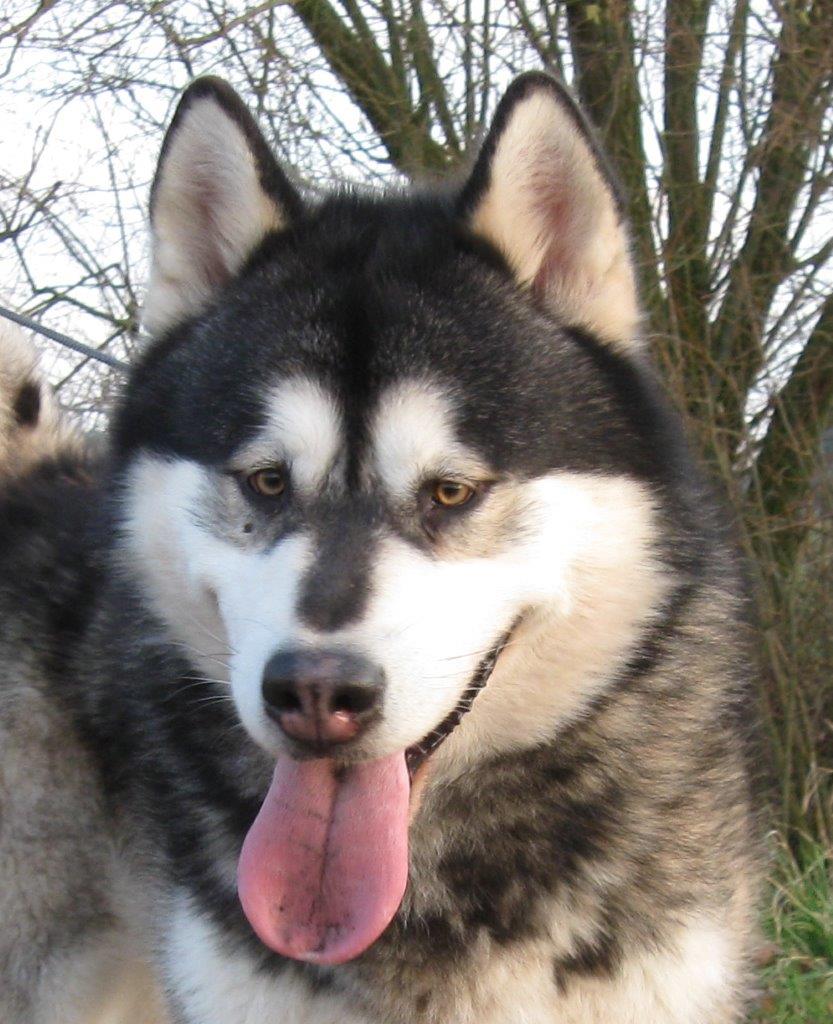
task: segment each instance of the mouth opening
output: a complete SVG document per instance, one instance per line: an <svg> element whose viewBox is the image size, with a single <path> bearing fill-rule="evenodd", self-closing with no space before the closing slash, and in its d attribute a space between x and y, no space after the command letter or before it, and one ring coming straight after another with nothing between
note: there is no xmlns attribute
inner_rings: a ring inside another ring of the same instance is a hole
<svg viewBox="0 0 833 1024"><path fill-rule="evenodd" d="M470 683L455 706L441 722L421 740L407 749L405 753L405 759L411 782L418 770L452 733L470 710L477 696L483 689L491 676L497 661L506 646L517 625L517 619L479 663Z"/></svg>
<svg viewBox="0 0 833 1024"><path fill-rule="evenodd" d="M271 785L258 815L245 837L238 864L238 890L242 908L256 934L273 951L293 959L322 964L338 964L359 956L383 933L394 917L404 896L409 874L409 828L422 776L419 770L458 725L488 681L517 621L481 660L464 694L450 713L416 745L375 760L339 766L331 757L297 761L285 754L278 757Z"/></svg>

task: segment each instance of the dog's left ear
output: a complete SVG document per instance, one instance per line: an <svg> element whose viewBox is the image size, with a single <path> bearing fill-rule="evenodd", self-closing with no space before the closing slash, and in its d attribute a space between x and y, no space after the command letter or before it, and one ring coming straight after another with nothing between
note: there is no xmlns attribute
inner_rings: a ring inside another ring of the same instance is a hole
<svg viewBox="0 0 833 1024"><path fill-rule="evenodd" d="M622 208L606 164L583 117L564 87L546 74L533 72L516 79L503 98L470 177L461 194L459 210L471 229L494 244L504 255L520 284L527 285L567 323L589 329L624 352L639 348L639 310L634 270Z"/></svg>
<svg viewBox="0 0 833 1024"><path fill-rule="evenodd" d="M284 228L301 210L301 199L278 164L247 107L230 86L221 79L208 76L194 81L183 94L164 140L151 194L152 270L142 314L145 326L154 336L200 310L218 290L238 272L247 257L268 232Z"/></svg>

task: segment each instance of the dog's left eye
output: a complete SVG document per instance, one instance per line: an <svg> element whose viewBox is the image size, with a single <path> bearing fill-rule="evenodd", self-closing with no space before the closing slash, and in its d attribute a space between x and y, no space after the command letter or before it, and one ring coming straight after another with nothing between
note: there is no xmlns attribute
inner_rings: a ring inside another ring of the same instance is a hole
<svg viewBox="0 0 833 1024"><path fill-rule="evenodd" d="M286 476L284 470L278 467L268 467L256 471L247 476L246 481L250 489L260 496L266 498L276 498L282 495L286 488Z"/></svg>
<svg viewBox="0 0 833 1024"><path fill-rule="evenodd" d="M468 503L474 496L475 492L474 488L462 482L450 480L440 480L433 485L431 496L434 503L439 506L446 508L458 508Z"/></svg>

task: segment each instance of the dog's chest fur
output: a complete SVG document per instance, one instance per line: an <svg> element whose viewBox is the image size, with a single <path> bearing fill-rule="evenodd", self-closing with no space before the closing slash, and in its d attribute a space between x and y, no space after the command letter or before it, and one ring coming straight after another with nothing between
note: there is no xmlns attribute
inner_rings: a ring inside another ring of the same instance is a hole
<svg viewBox="0 0 833 1024"><path fill-rule="evenodd" d="M561 986L553 972L553 947L541 939L502 948L484 940L468 952L465 971L451 965L433 972L430 986L422 982L423 991L417 994L402 976L392 972L385 985L371 990L352 977L337 986L312 986L291 969L279 976L261 972L245 954L220 953L223 943L217 931L182 905L174 913L167 952L167 971L181 998L176 1011L184 1021L198 1020L203 1024L268 1019L276 1024L447 1024L552 1024L553 1019L566 1024L639 1024L646 1021L672 1021L676 1024L695 1024L707 1020L716 1024L733 1019L724 984L733 966L728 938L718 924L703 919L680 930L663 952L643 953L628 960L614 982L590 972Z"/></svg>

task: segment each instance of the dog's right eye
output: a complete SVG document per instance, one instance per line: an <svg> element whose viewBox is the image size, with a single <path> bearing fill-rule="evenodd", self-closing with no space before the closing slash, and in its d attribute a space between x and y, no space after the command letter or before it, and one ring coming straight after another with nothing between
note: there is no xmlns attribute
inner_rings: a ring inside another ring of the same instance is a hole
<svg viewBox="0 0 833 1024"><path fill-rule="evenodd" d="M278 498L284 493L287 484L285 471L279 467L267 467L253 472L246 477L246 483L253 492L263 498Z"/></svg>

